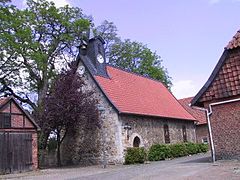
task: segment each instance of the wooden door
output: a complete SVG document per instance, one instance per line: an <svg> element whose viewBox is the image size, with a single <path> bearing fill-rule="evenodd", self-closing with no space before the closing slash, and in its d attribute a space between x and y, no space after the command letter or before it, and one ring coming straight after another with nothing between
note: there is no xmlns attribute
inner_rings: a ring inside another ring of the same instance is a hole
<svg viewBox="0 0 240 180"><path fill-rule="evenodd" d="M1 133L0 131L0 174L4 174L8 173L19 172L27 171L32 169L32 134L28 133L7 133L5 132Z"/></svg>

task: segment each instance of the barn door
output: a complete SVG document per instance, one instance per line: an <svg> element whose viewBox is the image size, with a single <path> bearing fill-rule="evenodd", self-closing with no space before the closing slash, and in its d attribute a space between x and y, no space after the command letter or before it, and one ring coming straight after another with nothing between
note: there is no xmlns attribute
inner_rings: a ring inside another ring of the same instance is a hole
<svg viewBox="0 0 240 180"><path fill-rule="evenodd" d="M1 158L0 165L0 174L3 174L15 172L21 172L29 170L32 168L32 135L28 133L0 133L0 160Z"/></svg>

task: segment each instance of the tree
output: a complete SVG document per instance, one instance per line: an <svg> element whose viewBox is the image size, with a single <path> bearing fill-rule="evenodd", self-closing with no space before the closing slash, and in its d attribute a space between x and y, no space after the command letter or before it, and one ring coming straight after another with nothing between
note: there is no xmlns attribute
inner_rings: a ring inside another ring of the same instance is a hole
<svg viewBox="0 0 240 180"><path fill-rule="evenodd" d="M75 57L77 48L76 47L86 31L89 28L90 22L85 16L79 8L66 6L60 8L56 8L53 2L49 2L45 0L27 0L27 9L18 9L12 5L8 5L6 0L1 4L0 2L0 54L0 91L6 95L12 95L20 101L28 104L35 111L40 111L42 102L49 90L51 83L58 73L60 69ZM32 98L35 97L36 101Z"/></svg>
<svg viewBox="0 0 240 180"><path fill-rule="evenodd" d="M110 21L104 20L102 24L96 27L94 33L95 31L95 35L99 35L100 36L104 39L105 43L104 48L105 46L105 54L108 59L110 51L110 50L113 45L117 43L121 42L120 36L119 38L117 32L118 31L116 26L115 26L113 22L108 22Z"/></svg>
<svg viewBox="0 0 240 180"><path fill-rule="evenodd" d="M147 46L141 43L134 41L133 42L128 39L123 42L119 42L111 46L110 52L109 55L109 63L115 66L128 70L132 72L138 73L145 76L150 77L154 79L159 80L164 83L166 87L170 88L172 84L170 76L168 74L167 70L161 65L162 61L160 57L156 53L151 51Z"/></svg>
<svg viewBox="0 0 240 180"><path fill-rule="evenodd" d="M103 37L106 43L105 46L106 56L109 61L109 64L128 70L132 72L138 73L145 76L150 77L154 79L159 80L164 83L166 87L170 88L172 85L171 78L168 74L167 69L162 66L162 60L160 56L155 53L157 52L153 52L146 46L139 42L135 41L130 41L129 39L122 41L118 36L117 31L117 27L113 23L108 21L104 21L100 26L96 27L95 34Z"/></svg>
<svg viewBox="0 0 240 180"><path fill-rule="evenodd" d="M61 166L61 159L60 150L61 144L69 131L74 131L74 127L83 126L89 130L93 130L97 127L99 127L98 113L96 105L97 103L93 96L93 92L89 91L84 91L84 84L80 77L75 74L76 68L71 68L73 69L67 71L63 71L57 78L54 82L52 87L51 92L46 98L44 102L45 104L44 108L44 112L42 115L42 120L45 125L44 126L55 132L57 137L57 158L58 166Z"/></svg>

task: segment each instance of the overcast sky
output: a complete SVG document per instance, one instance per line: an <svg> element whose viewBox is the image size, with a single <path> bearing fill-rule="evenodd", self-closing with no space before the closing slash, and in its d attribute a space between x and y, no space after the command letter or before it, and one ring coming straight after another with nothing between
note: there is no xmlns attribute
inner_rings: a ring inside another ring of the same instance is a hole
<svg viewBox="0 0 240 180"><path fill-rule="evenodd" d="M164 66L168 69L170 75L173 79L173 86L172 90L174 95L178 98L193 96L197 93L207 80L220 57L225 47L240 27L240 0L186 0L182 1L176 0L161 1L157 0L117 0L54 0L57 6L62 6L69 3L72 6L77 6L81 8L85 14L93 16L95 24L98 25L105 20L112 21L117 27L121 38L135 40L147 44L148 47L162 57ZM20 7L23 3L19 0L12 1Z"/></svg>

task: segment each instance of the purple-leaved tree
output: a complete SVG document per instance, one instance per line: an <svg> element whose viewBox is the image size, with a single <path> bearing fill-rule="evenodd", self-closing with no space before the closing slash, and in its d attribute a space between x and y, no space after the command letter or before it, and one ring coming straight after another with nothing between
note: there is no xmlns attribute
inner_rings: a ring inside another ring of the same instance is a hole
<svg viewBox="0 0 240 180"><path fill-rule="evenodd" d="M44 127L43 131L55 131L57 138L57 162L58 166L61 166L61 159L60 150L61 144L66 136L68 132L74 130L75 127L79 126L83 126L89 130L93 130L99 127L99 121L97 107L97 103L93 96L93 92L83 90L84 83L79 76L75 73L76 68L71 68L71 70L65 71L60 74L56 79L52 86L51 93L46 97L44 101L45 106L41 119L42 127Z"/></svg>

